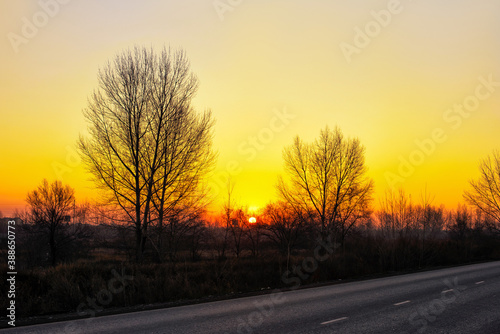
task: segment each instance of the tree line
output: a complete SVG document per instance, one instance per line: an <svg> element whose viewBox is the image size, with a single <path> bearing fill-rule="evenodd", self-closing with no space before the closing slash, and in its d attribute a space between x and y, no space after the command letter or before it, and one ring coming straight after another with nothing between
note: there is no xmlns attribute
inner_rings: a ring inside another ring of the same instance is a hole
<svg viewBox="0 0 500 334"><path fill-rule="evenodd" d="M28 210L23 214L26 236L33 250L29 256L51 265L101 251L116 251L136 262L174 262L184 259L257 257L275 250L283 260L287 270L294 256L328 239L338 246L338 254L355 254L360 249L370 247L370 257L376 254L380 268L386 270L428 265L454 247L458 255L465 260L495 254L493 245L500 231L500 154L495 152L480 163L481 175L463 195L470 207L460 206L453 210L434 205L429 195L425 193L417 204L402 190L391 190L380 200L379 210L374 210L373 197L374 183L367 175L364 147L358 139L345 137L339 128L323 128L316 140L307 143L297 136L291 145L283 149L284 174L278 180L276 186L281 200L269 204L258 214L256 224L249 223L248 211L233 200L233 184L229 181L220 215L207 217L206 210L211 199L206 180L214 166L217 156L212 146L214 120L210 111L198 112L190 105L198 87L198 80L192 72L185 51L164 49L158 54L151 49L137 47L121 53L98 71L99 85L90 97L84 115L88 125L88 132L79 138L78 147L87 169L92 176L101 198L98 204L76 204L74 190L58 181L51 183L44 180L40 186L27 195Z"/></svg>

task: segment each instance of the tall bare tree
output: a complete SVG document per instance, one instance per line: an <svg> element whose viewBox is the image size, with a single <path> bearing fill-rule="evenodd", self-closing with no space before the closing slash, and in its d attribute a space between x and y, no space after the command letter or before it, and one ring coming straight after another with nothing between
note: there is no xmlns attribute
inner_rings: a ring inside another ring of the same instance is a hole
<svg viewBox="0 0 500 334"><path fill-rule="evenodd" d="M113 63L109 63L98 72L99 87L92 95L84 115L89 124L88 137L80 137L79 146L83 159L99 187L105 190L109 203L120 208L135 231L137 261L141 261L148 236L148 228L152 221L162 226L165 217L172 213L182 200L189 199L192 203L194 197L201 195L199 186L206 172L214 162L215 156L211 150L213 121L210 111L198 115L190 105L198 86L197 77L191 72L189 62L184 52L163 49L159 55L150 49L135 47L116 56Z"/></svg>
<svg viewBox="0 0 500 334"><path fill-rule="evenodd" d="M479 179L470 181L471 189L464 193L464 197L469 204L473 205L492 219L492 223L489 224L489 227L496 232L500 232L500 151L494 151L491 155L481 161L479 166L480 174Z"/></svg>
<svg viewBox="0 0 500 334"><path fill-rule="evenodd" d="M346 139L338 127L332 130L327 127L320 132L319 138L312 143L304 143L297 135L293 144L285 149L283 155L285 167L288 176L289 182L280 177L277 187L281 197L299 212L306 212L315 213L319 218L320 231L323 238L332 233L342 243L352 226L361 218L366 217L369 213L369 206L373 189L373 181L366 176L367 169L365 165L364 156L365 150L358 139Z"/></svg>

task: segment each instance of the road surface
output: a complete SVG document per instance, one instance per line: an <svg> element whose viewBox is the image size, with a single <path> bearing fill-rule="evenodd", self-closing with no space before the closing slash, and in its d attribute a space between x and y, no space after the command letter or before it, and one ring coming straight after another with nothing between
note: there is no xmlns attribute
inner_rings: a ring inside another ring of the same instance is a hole
<svg viewBox="0 0 500 334"><path fill-rule="evenodd" d="M97 333L101 334L174 333L206 334L217 333L356 333L463 333L500 334L500 262L486 263L356 282L284 292L276 291L272 294L172 308L100 317L4 330L0 333Z"/></svg>

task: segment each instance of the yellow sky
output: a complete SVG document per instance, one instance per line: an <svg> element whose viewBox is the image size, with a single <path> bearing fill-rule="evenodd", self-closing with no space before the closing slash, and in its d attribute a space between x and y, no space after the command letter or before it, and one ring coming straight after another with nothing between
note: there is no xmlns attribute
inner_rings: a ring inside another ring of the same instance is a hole
<svg viewBox="0 0 500 334"><path fill-rule="evenodd" d="M23 206L25 195L45 178L62 180L75 188L79 200L97 196L83 167L74 155L76 138L86 127L81 112L89 95L97 85L97 69L123 49L138 44L160 48L164 45L184 48L201 83L194 104L198 110L211 109L217 121L214 146L220 155L212 186L223 191L223 179L231 172L240 205L261 207L275 198L274 185L282 167L281 151L297 134L308 141L317 137L321 128L338 125L346 135L359 137L366 148L366 160L379 197L389 186L387 177L416 196L426 187L435 197L435 203L453 206L460 201L469 179L477 176L477 162L500 145L500 86L494 86L500 79L500 2L495 0L343 1L267 0L239 1L219 0L158 1L88 0L3 1L0 9L2 25L0 47L2 79L0 83L2 142L0 149L0 210L6 215ZM453 106L469 102L469 109L459 114ZM415 162L408 170L401 166L401 159ZM428 142L436 128L440 135ZM428 143L420 149L416 142Z"/></svg>

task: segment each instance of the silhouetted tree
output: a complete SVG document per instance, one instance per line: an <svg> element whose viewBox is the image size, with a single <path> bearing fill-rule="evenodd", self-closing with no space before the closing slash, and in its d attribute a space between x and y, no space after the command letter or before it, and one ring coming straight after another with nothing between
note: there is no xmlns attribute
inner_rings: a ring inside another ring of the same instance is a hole
<svg viewBox="0 0 500 334"><path fill-rule="evenodd" d="M282 255L286 256L287 261L286 266L286 270L288 270L289 266L291 252L298 244L301 238L304 238L307 233L308 228L308 224L302 219L300 214L296 213L288 203L283 201L268 204L264 210L264 216L267 220L266 231L265 235L275 244Z"/></svg>
<svg viewBox="0 0 500 334"><path fill-rule="evenodd" d="M376 214L386 238L390 240L395 240L399 238L405 238L409 236L412 230L416 229L417 222L416 209L411 200L411 197L405 193L403 189L399 189L398 191L391 190L386 192L380 203L380 211Z"/></svg>
<svg viewBox="0 0 500 334"><path fill-rule="evenodd" d="M235 209L232 213L230 222L229 227L229 234L231 238L234 253L236 257L240 257L241 253L243 249L243 244L245 233L246 227L246 219L247 219L245 214L241 208Z"/></svg>
<svg viewBox="0 0 500 334"><path fill-rule="evenodd" d="M384 238L379 250L383 256L387 248L390 254L390 261L392 269L397 269L400 262L403 267L407 259L411 256L409 248L410 245L409 240L417 229L418 221L417 209L411 200L411 196L407 195L402 188L397 191L391 190L385 193L384 197L380 202L380 209L376 215L380 225ZM402 250L398 251L401 246Z"/></svg>
<svg viewBox="0 0 500 334"><path fill-rule="evenodd" d="M432 249L427 250L426 248L428 240L434 240L445 225L445 221L444 206L436 207L432 205L433 198L425 190L422 194L421 199L421 204L416 207L416 215L417 227L419 231L420 243L420 266L424 265L426 255L433 254Z"/></svg>
<svg viewBox="0 0 500 334"><path fill-rule="evenodd" d="M29 233L41 237L48 245L49 263L54 266L64 254L62 254L63 250L67 249L69 245L79 240L90 237L90 231L82 223L76 223L73 214L76 213L74 189L67 185L63 185L61 181L56 181L49 183L45 178L38 188L28 193L26 200L28 205L27 218ZM44 250L38 249L39 254Z"/></svg>
<svg viewBox="0 0 500 334"><path fill-rule="evenodd" d="M229 245L229 234L233 223L232 219L233 213L235 210L235 205L233 191L234 193L234 184L230 178L228 178L226 186L227 196L224 200L222 208L221 223L219 228L219 232L222 231L222 233L219 233L218 240L218 256L221 260L226 257L226 250Z"/></svg>
<svg viewBox="0 0 500 334"><path fill-rule="evenodd" d="M252 256L258 256L260 251L262 238L263 234L263 227L261 222L251 223L249 221L249 215L245 214L242 222L245 229L246 245L250 251ZM246 209L245 212L249 212Z"/></svg>
<svg viewBox="0 0 500 334"><path fill-rule="evenodd" d="M283 155L285 167L289 182L280 177L277 188L282 198L297 211L315 213L319 219L320 232L323 238L332 233L343 244L345 237L351 228L360 218L366 217L370 214L369 206L373 189L373 182L366 175L367 169L365 165L364 154L365 150L358 139L346 139L338 127L332 131L328 127L320 132L320 137L311 144L304 143L297 135L292 146L285 148Z"/></svg>
<svg viewBox="0 0 500 334"><path fill-rule="evenodd" d="M468 260L470 256L472 244L473 232L473 213L464 205L461 206L459 205L456 210L456 211L452 213L452 218L449 225L449 235L452 241L456 242L459 249L458 250L461 256L462 260Z"/></svg>
<svg viewBox="0 0 500 334"><path fill-rule="evenodd" d="M191 107L191 101L197 90L198 82L183 51L164 50L158 55L146 48L136 48L132 51L126 51L116 57L113 63L109 63L98 73L99 87L91 97L84 115L89 124L89 138L80 137L79 146L83 159L99 187L106 191L108 203L119 207L134 228L135 236L136 260L141 261L148 236L148 228L153 220L158 226L158 232L162 233L164 220L179 208L179 203L186 200L192 203L204 195L199 186L208 169L213 165L215 157L211 149L213 121L210 112L198 115Z"/></svg>
<svg viewBox="0 0 500 334"><path fill-rule="evenodd" d="M472 189L464 193L464 197L468 203L476 207L492 219L489 225L490 228L498 233L500 233L500 160L500 151L494 151L493 153L481 162L479 166L480 172L480 176L478 180L469 181Z"/></svg>

